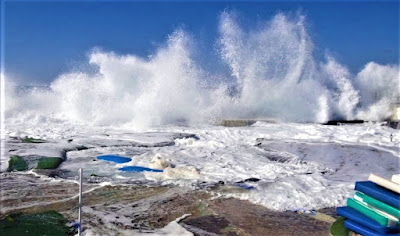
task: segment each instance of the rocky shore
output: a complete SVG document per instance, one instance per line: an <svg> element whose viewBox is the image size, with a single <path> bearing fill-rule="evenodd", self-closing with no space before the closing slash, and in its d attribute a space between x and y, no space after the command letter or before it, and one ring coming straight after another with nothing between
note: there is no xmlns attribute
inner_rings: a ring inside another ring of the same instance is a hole
<svg viewBox="0 0 400 236"><path fill-rule="evenodd" d="M329 228L335 217L334 209L325 209L307 214L301 214L297 212L276 212L250 202L233 198L221 198L217 197L219 191L243 191L239 188L223 186L207 186L203 188L184 189L177 186L146 186L138 184L113 185L106 183L86 183L83 188L83 226L90 232L100 235L122 235L137 232L151 232L165 226L176 219L186 214L191 214L179 222L182 227L196 235L329 235ZM0 217L3 221L9 216L19 214L26 215L54 211L61 213L68 221L72 222L77 219L78 194L78 185L73 181L68 181L40 176L32 172L23 174L10 172L0 174L1 187L0 198Z"/></svg>

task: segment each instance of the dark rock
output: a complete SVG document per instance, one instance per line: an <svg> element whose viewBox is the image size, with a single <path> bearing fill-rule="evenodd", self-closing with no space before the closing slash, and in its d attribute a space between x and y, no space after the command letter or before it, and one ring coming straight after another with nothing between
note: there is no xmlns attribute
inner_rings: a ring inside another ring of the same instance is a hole
<svg viewBox="0 0 400 236"><path fill-rule="evenodd" d="M333 125L350 124L357 124L364 123L364 120L331 120L326 123L323 124L326 125Z"/></svg>
<svg viewBox="0 0 400 236"><path fill-rule="evenodd" d="M230 225L230 222L228 221L224 218L220 216L214 215L207 215L209 216L204 216L196 218L191 218L185 219L181 222L183 222L187 225L193 226L202 230L208 232L214 233L220 235L222 230Z"/></svg>
<svg viewBox="0 0 400 236"><path fill-rule="evenodd" d="M230 224L232 226L240 229L241 235L317 235L329 235L329 228L331 223L324 222L305 215L300 215L291 211L285 212L279 212L270 210L261 206L249 203L250 202L232 198L230 199L219 199L212 201L209 207L217 214L224 217Z"/></svg>
<svg viewBox="0 0 400 236"><path fill-rule="evenodd" d="M78 147L77 145L76 150L80 151L90 149L88 147L81 145L79 146Z"/></svg>
<svg viewBox="0 0 400 236"><path fill-rule="evenodd" d="M173 139L177 139L190 138L194 138L195 140L199 140L199 139L195 134L185 133L177 133L173 135Z"/></svg>
<svg viewBox="0 0 400 236"><path fill-rule="evenodd" d="M286 163L292 161L294 161L295 158L292 156L288 156L280 155L277 153L270 152L272 153L269 154L265 156L271 161L273 161L281 163Z"/></svg>
<svg viewBox="0 0 400 236"><path fill-rule="evenodd" d="M237 183L253 182L257 182L261 180L259 178L255 178L251 177L253 178L249 178L242 181L236 182Z"/></svg>
<svg viewBox="0 0 400 236"><path fill-rule="evenodd" d="M51 169L34 169L33 172L39 174L39 175L43 175L54 178L57 177L58 177L58 173L57 170Z"/></svg>
<svg viewBox="0 0 400 236"><path fill-rule="evenodd" d="M393 128L394 129L400 129L400 121L388 121L386 125L389 127Z"/></svg>

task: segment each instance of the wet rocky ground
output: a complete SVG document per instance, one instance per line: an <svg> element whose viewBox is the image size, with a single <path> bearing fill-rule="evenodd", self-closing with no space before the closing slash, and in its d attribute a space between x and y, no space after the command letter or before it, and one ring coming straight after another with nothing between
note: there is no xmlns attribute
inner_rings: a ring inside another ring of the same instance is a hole
<svg viewBox="0 0 400 236"><path fill-rule="evenodd" d="M329 235L329 228L336 216L333 209L324 209L311 214L301 214L294 212L276 212L250 202L233 198L218 198L216 194L220 191L236 191L235 187L219 186L212 186L190 189L177 186L154 186L135 183L122 185L110 185L87 181L83 188L83 226L101 235L122 235L134 231L150 232L155 229L164 227L170 222L186 214L191 214L178 223L195 235L295 235ZM78 185L75 181L43 177L33 173L10 173L0 173L1 190L0 195L0 218L5 219L7 215L17 214L34 214L53 210L60 213L71 222L77 219L78 211Z"/></svg>

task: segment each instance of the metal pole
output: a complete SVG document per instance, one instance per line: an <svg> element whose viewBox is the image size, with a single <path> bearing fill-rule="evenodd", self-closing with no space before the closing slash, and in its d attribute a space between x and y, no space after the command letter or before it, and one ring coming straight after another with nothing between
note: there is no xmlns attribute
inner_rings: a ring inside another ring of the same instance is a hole
<svg viewBox="0 0 400 236"><path fill-rule="evenodd" d="M83 171L81 167L79 170L79 219L78 217L79 224L78 231L78 235L81 236L82 229L81 216L82 210L81 212L82 202L82 175Z"/></svg>

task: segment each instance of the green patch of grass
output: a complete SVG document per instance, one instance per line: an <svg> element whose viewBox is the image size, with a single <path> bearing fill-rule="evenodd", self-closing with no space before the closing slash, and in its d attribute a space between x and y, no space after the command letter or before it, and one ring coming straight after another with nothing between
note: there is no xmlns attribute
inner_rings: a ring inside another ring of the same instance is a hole
<svg viewBox="0 0 400 236"><path fill-rule="evenodd" d="M348 236L349 234L348 230L344 227L344 217L340 217L331 225L330 232L331 236Z"/></svg>
<svg viewBox="0 0 400 236"><path fill-rule="evenodd" d="M9 160L8 172L9 171L24 171L28 169L28 165L26 161L21 157L17 155L12 155Z"/></svg>
<svg viewBox="0 0 400 236"><path fill-rule="evenodd" d="M32 138L28 137L26 137L22 139L22 142L27 143L45 143L46 141L39 139Z"/></svg>
<svg viewBox="0 0 400 236"><path fill-rule="evenodd" d="M63 160L61 158L57 157L43 157L38 160L38 161L36 169L55 169L61 164Z"/></svg>
<svg viewBox="0 0 400 236"><path fill-rule="evenodd" d="M18 215L8 216L4 219L0 221L0 229L1 235L26 236L24 235L39 236L46 235L50 236L65 235L73 235L73 228L66 226L68 222L61 214L55 211L50 211L42 213L27 215Z"/></svg>

